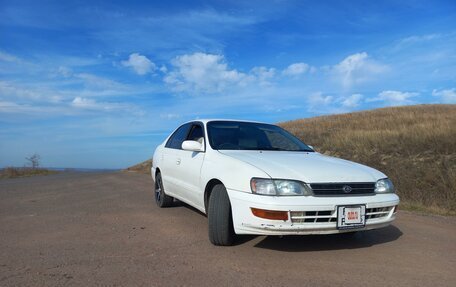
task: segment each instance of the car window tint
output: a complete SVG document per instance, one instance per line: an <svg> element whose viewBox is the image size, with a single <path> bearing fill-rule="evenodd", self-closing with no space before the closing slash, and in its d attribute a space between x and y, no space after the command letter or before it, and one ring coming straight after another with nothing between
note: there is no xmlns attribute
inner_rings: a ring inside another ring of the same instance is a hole
<svg viewBox="0 0 456 287"><path fill-rule="evenodd" d="M292 151L300 151L313 152L312 149L295 137L283 129L277 126L267 124L244 122L218 121L212 121L207 124L208 134L208 141L212 148L218 150L269 150Z"/></svg>
<svg viewBox="0 0 456 287"><path fill-rule="evenodd" d="M174 132L172 136L169 139L165 146L165 147L170 148L177 149L181 149L182 143L185 139L191 126L191 124L189 123L182 126Z"/></svg>
<svg viewBox="0 0 456 287"><path fill-rule="evenodd" d="M188 137L187 136L187 140L197 141L201 141L202 138L204 138L204 135L202 126L197 124L194 124L192 127L191 131Z"/></svg>
<svg viewBox="0 0 456 287"><path fill-rule="evenodd" d="M282 134L275 132L265 130L265 133L268 138L270 145L271 148L276 149L296 150L300 149L299 145L289 140Z"/></svg>

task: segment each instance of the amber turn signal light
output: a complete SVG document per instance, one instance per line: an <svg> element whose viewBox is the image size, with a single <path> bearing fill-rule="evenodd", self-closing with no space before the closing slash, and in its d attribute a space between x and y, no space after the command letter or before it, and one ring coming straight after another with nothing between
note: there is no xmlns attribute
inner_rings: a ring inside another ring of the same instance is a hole
<svg viewBox="0 0 456 287"><path fill-rule="evenodd" d="M284 221L288 220L288 212L286 211L276 211L259 209L255 208L251 208L253 214L258 217L266 219L277 220L284 220Z"/></svg>

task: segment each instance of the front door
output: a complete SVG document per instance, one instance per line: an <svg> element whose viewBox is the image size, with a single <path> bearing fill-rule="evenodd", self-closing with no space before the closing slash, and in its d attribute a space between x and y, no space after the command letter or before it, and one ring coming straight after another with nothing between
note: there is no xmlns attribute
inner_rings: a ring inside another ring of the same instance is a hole
<svg viewBox="0 0 456 287"><path fill-rule="evenodd" d="M201 209L204 209L204 188L201 183L201 170L206 152L197 152L178 149L180 150L176 150L176 161L179 162L176 169L179 174L177 183L182 194L188 202L188 203ZM204 128L202 123L197 122L192 124L189 134L185 140L191 140L198 141L204 145L205 143L204 132Z"/></svg>
<svg viewBox="0 0 456 287"><path fill-rule="evenodd" d="M163 156L161 168L161 172L163 184L165 191L168 195L178 197L182 196L182 191L179 185L181 169L179 167L180 162L178 160L177 154L181 149L182 142L186 139L188 134L191 127L191 123L187 123L178 128L171 136L167 142L163 150Z"/></svg>

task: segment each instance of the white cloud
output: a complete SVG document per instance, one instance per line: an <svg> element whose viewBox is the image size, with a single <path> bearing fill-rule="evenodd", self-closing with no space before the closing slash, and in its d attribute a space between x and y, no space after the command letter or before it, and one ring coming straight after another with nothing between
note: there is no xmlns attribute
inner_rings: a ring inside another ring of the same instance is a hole
<svg viewBox="0 0 456 287"><path fill-rule="evenodd" d="M74 98L71 104L73 106L79 108L94 108L98 107L97 103L95 100L83 98L81 97L77 97L75 98Z"/></svg>
<svg viewBox="0 0 456 287"><path fill-rule="evenodd" d="M70 70L72 69L64 66L60 66L57 71L58 74L66 78L71 77L73 74L72 70Z"/></svg>
<svg viewBox="0 0 456 287"><path fill-rule="evenodd" d="M159 70L163 73L167 73L168 70L166 66L164 65L162 65Z"/></svg>
<svg viewBox="0 0 456 287"><path fill-rule="evenodd" d="M349 88L356 84L358 84L372 79L376 75L383 73L387 70L387 66L370 59L366 52L362 52L351 55L347 57L338 64L332 68L333 73L338 81L340 81L345 88Z"/></svg>
<svg viewBox="0 0 456 287"><path fill-rule="evenodd" d="M327 106L333 103L334 101L334 97L332 96L326 96L321 92L317 92L312 94L307 98L307 101L308 103L311 108L321 106Z"/></svg>
<svg viewBox="0 0 456 287"><path fill-rule="evenodd" d="M403 92L399 91L387 90L388 91L383 91L379 93L377 97L369 99L368 101L372 102L379 101L384 102L389 105L393 105L393 106L410 104L415 103L410 99L415 97L419 94L418 93L412 92Z"/></svg>
<svg viewBox="0 0 456 287"><path fill-rule="evenodd" d="M0 101L0 112L17 112L17 111L22 109L22 106L12 102L2 101Z"/></svg>
<svg viewBox="0 0 456 287"><path fill-rule="evenodd" d="M438 90L434 90L432 91L432 95L436 97L439 97L442 102L444 103L455 104L456 102L456 88L451 88L453 89Z"/></svg>
<svg viewBox="0 0 456 287"><path fill-rule="evenodd" d="M234 69L229 69L222 55L199 53L192 54L188 54L176 57L172 62L174 69L165 76L164 80L174 91L181 92L200 92L207 93L220 92L231 85L241 85L249 80L249 76Z"/></svg>
<svg viewBox="0 0 456 287"><path fill-rule="evenodd" d="M20 59L13 55L0 51L0 61L9 62L20 62Z"/></svg>
<svg viewBox="0 0 456 287"><path fill-rule="evenodd" d="M132 108L131 107L125 104L118 103L98 102L92 99L80 97L78 96L79 97L75 97L71 103L71 106L75 108L81 109L94 110L103 110L107 111L112 110L129 110Z"/></svg>
<svg viewBox="0 0 456 287"><path fill-rule="evenodd" d="M342 106L349 108L353 108L359 106L360 103L363 98L363 95L359 94L352 94L352 95L343 99L341 103L342 103Z"/></svg>
<svg viewBox="0 0 456 287"><path fill-rule="evenodd" d="M113 80L103 77L102 77L87 73L79 73L77 74L73 74L74 78L82 80L85 86L96 89L109 90L117 91L119 92L126 89L126 87L122 84Z"/></svg>
<svg viewBox="0 0 456 287"><path fill-rule="evenodd" d="M164 114L160 114L160 118L170 120L174 119L178 119L182 117L182 115L181 114L171 113L162 113Z"/></svg>
<svg viewBox="0 0 456 287"><path fill-rule="evenodd" d="M259 83L261 85L270 85L269 79L270 80L275 76L276 70L273 68L269 68L262 66L258 67L254 67L251 71L251 75L253 75Z"/></svg>
<svg viewBox="0 0 456 287"><path fill-rule="evenodd" d="M40 86L37 88L31 87L26 87L10 82L4 81L0 81L0 95L4 98L8 98L16 100L19 99L27 100L37 102L35 101L48 102L57 102L61 100L64 95L58 91L54 91Z"/></svg>
<svg viewBox="0 0 456 287"><path fill-rule="evenodd" d="M137 53L132 53L127 61L123 61L121 62L123 66L132 68L138 75L144 75L148 73L152 72L156 69L156 65L145 56L141 55Z"/></svg>
<svg viewBox="0 0 456 287"><path fill-rule="evenodd" d="M311 69L311 68L308 64L301 62L297 63L295 63L290 65L285 69L281 72L285 75L290 76L296 76L305 73Z"/></svg>
<svg viewBox="0 0 456 287"><path fill-rule="evenodd" d="M404 38L400 40L398 45L404 45L417 43L422 42L430 41L436 39L440 38L443 36L440 34L427 34L425 35L415 35Z"/></svg>

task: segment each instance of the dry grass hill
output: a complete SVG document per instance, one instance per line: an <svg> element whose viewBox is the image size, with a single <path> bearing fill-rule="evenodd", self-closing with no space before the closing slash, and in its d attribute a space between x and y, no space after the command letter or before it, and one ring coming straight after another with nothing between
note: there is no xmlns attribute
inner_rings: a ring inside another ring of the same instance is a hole
<svg viewBox="0 0 456 287"><path fill-rule="evenodd" d="M456 105L420 105L400 107L385 108L368 111L303 119L278 124L314 147L319 152L369 165L382 171L392 179L402 200L402 206L408 209L427 211L440 214L456 214Z"/></svg>
<svg viewBox="0 0 456 287"><path fill-rule="evenodd" d="M134 172L142 173L146 174L150 174L152 165L152 159L149 159L145 161L130 167L129 167L123 171Z"/></svg>

